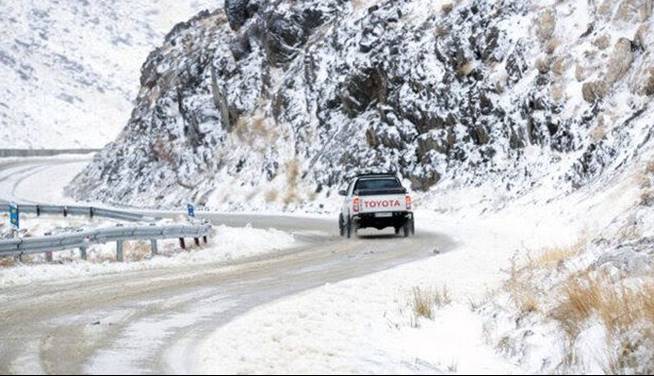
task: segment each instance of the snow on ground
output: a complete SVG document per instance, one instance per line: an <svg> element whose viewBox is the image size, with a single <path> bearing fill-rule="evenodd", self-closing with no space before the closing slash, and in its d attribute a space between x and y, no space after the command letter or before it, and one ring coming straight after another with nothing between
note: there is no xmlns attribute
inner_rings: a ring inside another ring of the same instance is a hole
<svg viewBox="0 0 654 376"><path fill-rule="evenodd" d="M22 214L20 217L21 228L19 232L20 237L24 238L45 236L50 235L56 235L73 232L90 230L96 228L114 226L122 221L100 218L91 218L79 216L71 216L67 217L59 216L44 216L38 217L34 214ZM8 214L4 212L0 214L0 239L12 236L8 223Z"/></svg>
<svg viewBox="0 0 654 376"><path fill-rule="evenodd" d="M231 261L272 252L291 247L296 244L293 236L284 232L273 229L235 228L224 226L218 226L208 245L199 248L192 247L187 251L180 250L177 241L160 241L159 251L160 255L150 258L149 242L127 242L125 246L126 263L115 262L115 243L89 247L87 261L79 260L79 250L54 253L54 264L38 263L43 261L43 255L34 256L33 263L4 267L0 267L0 288L37 282L73 278L82 278L97 275L143 270L178 267L178 266L217 263L227 264Z"/></svg>
<svg viewBox="0 0 654 376"><path fill-rule="evenodd" d="M478 300L501 282L502 274L498 271L506 265L512 250L510 246L500 246L496 239L501 235L487 223L476 221L475 225L488 227L488 231L475 231L476 226L445 216L434 215L427 221L425 212L418 214L422 225L418 231L432 228L452 236L459 246L453 251L368 276L321 287L256 309L217 330L205 343L198 355L198 373L428 373L449 371L502 374L518 371L498 356L483 342L482 321L469 308L469 299ZM410 305L412 287L418 287L426 289L447 286L455 302L436 312L434 320L419 319L417 329ZM438 253L438 244L434 244L434 251Z"/></svg>
<svg viewBox="0 0 654 376"><path fill-rule="evenodd" d="M418 231L437 231L451 236L458 246L451 252L438 253L438 244L434 244L434 257L363 277L325 286L259 307L216 330L197 353L197 373L416 373L457 372L467 374L491 374L522 373L525 369L538 370L534 363L521 363L519 358L504 358L489 330L492 314L477 310L494 297L508 278L513 260L547 247L565 246L601 232L619 216L630 211L641 200L636 171L631 170L616 175L601 188L585 188L568 195L558 195L554 185L545 184L517 200L500 197L489 189L480 188L463 190L439 191L417 198L416 204L423 208L416 213ZM453 303L436 309L433 319L417 318L411 306L412 290L417 287L424 290L447 287ZM560 351L564 344L554 330L532 340L529 361L538 362ZM588 357L601 343L601 337L589 332L580 355Z"/></svg>
<svg viewBox="0 0 654 376"><path fill-rule="evenodd" d="M54 204L74 204L76 201L64 195L64 188L88 163L93 155L60 155L46 158L36 157L6 158L0 158L0 199L22 203L32 202Z"/></svg>
<svg viewBox="0 0 654 376"><path fill-rule="evenodd" d="M3 1L0 22L4 34L0 41L0 148L38 148L101 147L113 139L127 122L138 87L140 68L148 53L162 42L164 36L176 23L184 21L203 9L219 7L219 3L209 0L100 1L54 0L22 0L18 1Z"/></svg>

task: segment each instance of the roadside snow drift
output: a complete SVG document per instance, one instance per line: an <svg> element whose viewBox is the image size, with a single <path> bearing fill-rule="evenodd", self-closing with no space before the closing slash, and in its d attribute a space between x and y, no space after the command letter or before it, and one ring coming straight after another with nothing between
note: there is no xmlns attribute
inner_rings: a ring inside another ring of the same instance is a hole
<svg viewBox="0 0 654 376"><path fill-rule="evenodd" d="M150 257L149 242L128 242L125 246L126 263L115 262L115 244L111 243L101 246L93 246L88 251L88 261L79 260L79 251L67 251L54 253L54 260L62 264L38 264L43 260L43 256L32 256L32 263L4 267L0 267L0 288L37 282L54 281L66 278L81 278L95 275L161 268L174 268L188 265L213 263L226 265L232 261L277 251L293 246L295 241L292 235L273 229L263 230L249 227L237 228L218 226L208 245L197 248L189 245L188 251L181 250L177 241L160 241L159 256Z"/></svg>

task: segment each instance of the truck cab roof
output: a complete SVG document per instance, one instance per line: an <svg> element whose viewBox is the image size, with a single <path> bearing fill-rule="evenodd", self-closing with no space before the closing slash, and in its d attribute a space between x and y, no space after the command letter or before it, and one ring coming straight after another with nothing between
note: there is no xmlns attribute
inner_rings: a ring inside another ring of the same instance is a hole
<svg viewBox="0 0 654 376"><path fill-rule="evenodd" d="M354 177L354 179L367 178L397 178L397 175L393 173L367 173L363 174L359 174Z"/></svg>

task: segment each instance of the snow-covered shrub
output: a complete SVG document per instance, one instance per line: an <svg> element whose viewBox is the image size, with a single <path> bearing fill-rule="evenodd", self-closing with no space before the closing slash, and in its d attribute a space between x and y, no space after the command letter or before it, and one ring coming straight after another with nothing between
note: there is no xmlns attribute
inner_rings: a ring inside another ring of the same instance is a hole
<svg viewBox="0 0 654 376"><path fill-rule="evenodd" d="M432 319L434 314L434 309L438 309L450 304L452 302L448 288L445 286L438 288L428 288L414 287L411 291L411 296L410 303L411 309L414 315L413 322L416 326L419 318L423 318Z"/></svg>

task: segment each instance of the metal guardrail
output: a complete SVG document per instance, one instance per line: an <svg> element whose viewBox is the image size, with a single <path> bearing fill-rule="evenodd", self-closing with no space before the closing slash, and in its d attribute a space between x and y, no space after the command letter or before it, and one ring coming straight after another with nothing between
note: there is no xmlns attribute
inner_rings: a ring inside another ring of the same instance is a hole
<svg viewBox="0 0 654 376"><path fill-rule="evenodd" d="M97 229L68 234L30 238L0 240L0 257L7 256L19 257L32 254L45 253L48 261L52 261L52 252L75 249L80 249L82 259L86 259L86 252L89 246L116 241L116 257L118 261L123 261L123 242L134 240L150 240L151 244L152 254L157 254L157 239L179 239L181 248L186 248L184 238L194 238L196 246L200 244L200 237L206 242L212 230L211 224L161 225L145 225L126 226L118 225L117 227ZM65 215L87 215L91 217L101 217L136 222L154 219L141 214L124 211L91 207L43 205L31 205L19 204L19 211L23 213Z"/></svg>
<svg viewBox="0 0 654 376"><path fill-rule="evenodd" d="M98 152L102 149L6 149L2 148L4 149L0 149L0 158L11 157L47 157L65 154L88 154Z"/></svg>
<svg viewBox="0 0 654 376"><path fill-rule="evenodd" d="M18 204L19 213L27 213L39 215L43 214L60 215L66 216L71 215L84 215L92 217L99 217L106 218L129 221L137 221L150 220L151 218L141 214L125 211L92 207L76 206L39 205ZM6 206L3 211L7 210Z"/></svg>
<svg viewBox="0 0 654 376"><path fill-rule="evenodd" d="M74 249L86 250L90 245L103 244L114 241L119 242L133 240L151 240L162 239L205 238L211 234L212 226L208 224L198 225L134 226L99 229L70 234L31 238L0 240L0 256L18 256Z"/></svg>

